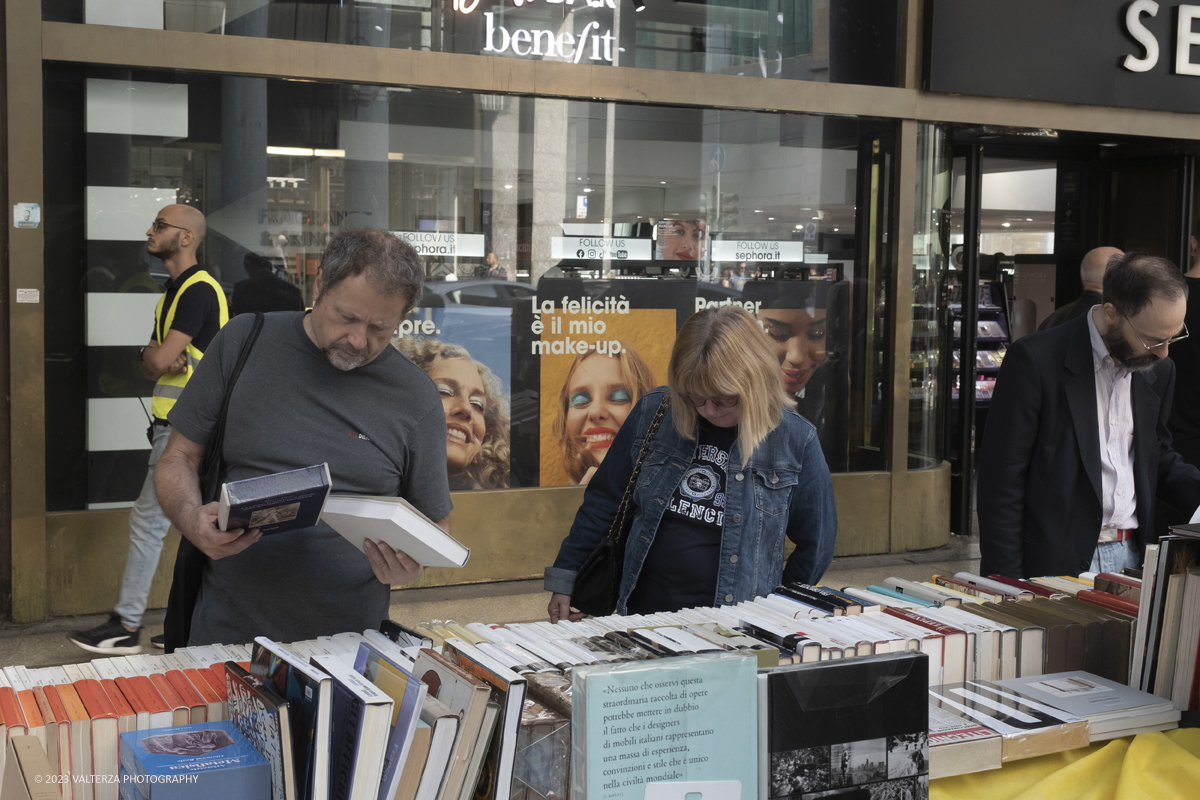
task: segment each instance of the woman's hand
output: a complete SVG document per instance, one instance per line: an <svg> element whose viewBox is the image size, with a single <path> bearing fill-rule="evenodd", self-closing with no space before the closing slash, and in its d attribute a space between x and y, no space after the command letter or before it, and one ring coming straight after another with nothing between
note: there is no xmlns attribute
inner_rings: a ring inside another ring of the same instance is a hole
<svg viewBox="0 0 1200 800"><path fill-rule="evenodd" d="M583 619L586 615L582 612L571 612L570 605L570 596L565 594L557 593L553 593L547 609L549 617L551 623L556 623L562 619L566 619L573 622Z"/></svg>

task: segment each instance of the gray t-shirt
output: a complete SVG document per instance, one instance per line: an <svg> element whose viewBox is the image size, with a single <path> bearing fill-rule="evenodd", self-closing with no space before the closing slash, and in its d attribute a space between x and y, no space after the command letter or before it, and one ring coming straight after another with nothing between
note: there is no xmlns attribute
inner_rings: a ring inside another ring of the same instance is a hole
<svg viewBox="0 0 1200 800"><path fill-rule="evenodd" d="M266 313L264 325L232 393L226 423L223 457L229 468L224 480L237 480L328 462L334 492L403 497L435 521L451 511L446 468L446 422L439 394L426 373L390 347L369 364L346 372L334 368L303 328L304 312ZM247 643L262 634L283 643L376 626L389 615L389 587L377 581L365 555L324 523L312 528L266 536L238 555L209 562L192 622L190 644ZM197 444L208 445L229 378L254 319L250 314L233 319L213 341L168 418L177 431Z"/></svg>

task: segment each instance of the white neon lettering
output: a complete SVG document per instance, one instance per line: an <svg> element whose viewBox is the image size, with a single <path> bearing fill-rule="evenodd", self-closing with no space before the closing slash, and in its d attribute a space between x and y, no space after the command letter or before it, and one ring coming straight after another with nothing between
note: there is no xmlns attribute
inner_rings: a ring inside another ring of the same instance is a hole
<svg viewBox="0 0 1200 800"><path fill-rule="evenodd" d="M527 47L523 52L517 48L519 44L529 44L531 38L529 29L517 29L512 34L512 50L515 55L522 56L528 56L530 53L530 48Z"/></svg>

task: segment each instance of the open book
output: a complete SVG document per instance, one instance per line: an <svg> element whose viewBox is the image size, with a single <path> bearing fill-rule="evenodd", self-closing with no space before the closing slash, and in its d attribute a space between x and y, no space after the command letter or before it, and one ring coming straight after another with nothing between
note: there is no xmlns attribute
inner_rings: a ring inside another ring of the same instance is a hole
<svg viewBox="0 0 1200 800"><path fill-rule="evenodd" d="M365 538L387 543L394 549L404 552L424 567L463 567L469 558L469 549L454 539L403 498L336 494L331 494L325 504L321 519L362 551Z"/></svg>

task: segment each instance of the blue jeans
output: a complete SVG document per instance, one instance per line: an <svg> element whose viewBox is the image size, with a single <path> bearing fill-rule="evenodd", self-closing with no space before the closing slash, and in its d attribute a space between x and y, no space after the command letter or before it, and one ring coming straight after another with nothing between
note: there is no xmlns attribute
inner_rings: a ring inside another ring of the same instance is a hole
<svg viewBox="0 0 1200 800"><path fill-rule="evenodd" d="M141 492L130 513L130 544L118 603L115 610L125 625L139 629L147 603L152 580L157 568L164 538L171 524L159 505L154 486L155 467L165 448L171 432L171 427L155 425L147 473Z"/></svg>
<svg viewBox="0 0 1200 800"><path fill-rule="evenodd" d="M1123 542L1107 542L1099 543L1093 557L1089 570L1093 573L1105 572L1119 575L1123 568L1140 568L1140 548L1135 540L1127 540Z"/></svg>

